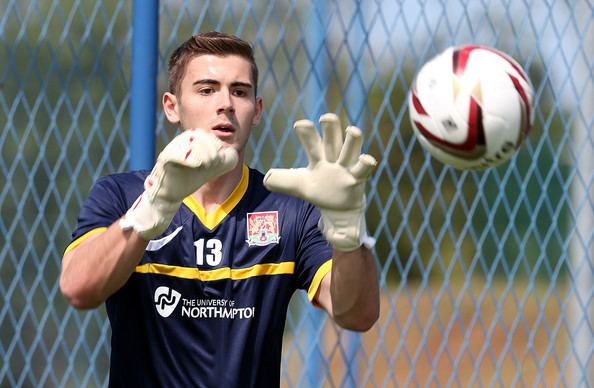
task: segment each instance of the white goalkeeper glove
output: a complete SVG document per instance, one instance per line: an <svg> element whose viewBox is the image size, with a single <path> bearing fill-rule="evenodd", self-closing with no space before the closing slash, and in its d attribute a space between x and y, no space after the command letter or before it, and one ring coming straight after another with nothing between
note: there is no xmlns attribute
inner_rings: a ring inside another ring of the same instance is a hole
<svg viewBox="0 0 594 388"><path fill-rule="evenodd" d="M319 208L321 212L321 231L334 248L341 251L353 251L362 245L373 246L374 240L367 233L365 219L365 184L377 163L371 155L361 154L362 136L360 129L351 126L346 128L346 138L344 142L339 117L328 112L320 117L320 123L323 134L323 140L310 120L299 120L294 124L294 128L309 160L308 168L286 169L270 169L264 177L264 184L269 190L285 193L306 200Z"/></svg>
<svg viewBox="0 0 594 388"><path fill-rule="evenodd" d="M183 132L174 138L163 150L159 155L153 169L144 182L145 190L137 199L120 222L120 226L125 229L133 229L145 239L150 240L164 232L170 224L185 197L193 193L206 182L231 170L237 165L238 159L237 151L230 147L224 147L223 142L210 132L200 129L191 129Z"/></svg>

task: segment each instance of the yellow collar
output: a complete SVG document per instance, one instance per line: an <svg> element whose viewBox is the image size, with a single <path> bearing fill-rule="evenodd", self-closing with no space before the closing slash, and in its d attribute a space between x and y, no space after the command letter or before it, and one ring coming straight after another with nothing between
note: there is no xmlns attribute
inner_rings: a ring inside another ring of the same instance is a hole
<svg viewBox="0 0 594 388"><path fill-rule="evenodd" d="M204 226L211 230L213 230L233 209L240 201L247 190L249 179L249 170L247 166L243 164L242 176L238 184L226 200L222 203L210 213L207 213L201 204L191 195L185 198L183 202L198 218Z"/></svg>

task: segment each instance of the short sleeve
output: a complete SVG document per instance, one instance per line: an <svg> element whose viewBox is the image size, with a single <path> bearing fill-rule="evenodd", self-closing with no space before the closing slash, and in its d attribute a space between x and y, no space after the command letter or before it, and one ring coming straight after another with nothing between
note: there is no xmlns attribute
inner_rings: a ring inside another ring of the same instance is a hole
<svg viewBox="0 0 594 388"><path fill-rule="evenodd" d="M117 220L124 214L141 192L143 188L143 179L139 176L132 174L120 174L118 175L111 175L98 179L91 189L88 196L82 206L78 218L76 228L72 234L72 239L67 250L80 238L94 231L107 228Z"/></svg>
<svg viewBox="0 0 594 388"><path fill-rule="evenodd" d="M301 227L299 231L299 242L297 250L296 273L298 282L297 287L307 291L309 300L312 301L323 276L329 272L331 268L331 264L332 248L319 229L318 224L320 217L319 209L310 204L306 203L302 211Z"/></svg>

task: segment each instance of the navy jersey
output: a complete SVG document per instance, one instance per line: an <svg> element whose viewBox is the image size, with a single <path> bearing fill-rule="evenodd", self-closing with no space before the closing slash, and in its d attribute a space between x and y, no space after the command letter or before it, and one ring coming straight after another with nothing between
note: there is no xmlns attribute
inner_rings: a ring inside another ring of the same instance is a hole
<svg viewBox="0 0 594 388"><path fill-rule="evenodd" d="M266 387L279 385L282 338L289 300L296 289L306 290L311 301L324 275L331 270L331 247L318 229L319 211L307 202L285 195L268 191L263 185L263 174L244 165L242 179L229 198L214 211L208 214L191 196L186 198L167 230L159 237L150 241L144 255L127 283L105 302L112 329L110 371L110 386L175 387ZM88 236L103 230L123 215L141 193L148 171L112 175L99 179L92 189L81 210L78 225L67 251L79 244Z"/></svg>

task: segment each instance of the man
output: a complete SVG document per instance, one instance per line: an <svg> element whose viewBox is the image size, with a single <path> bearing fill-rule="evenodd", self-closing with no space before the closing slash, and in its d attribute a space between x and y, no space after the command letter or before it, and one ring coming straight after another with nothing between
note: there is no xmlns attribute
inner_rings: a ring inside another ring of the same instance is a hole
<svg viewBox="0 0 594 388"><path fill-rule="evenodd" d="M98 179L83 206L73 238L64 255L59 287L72 305L81 309L93 308L105 302L112 330L110 386L181 386L262 387L279 385L282 336L289 301L295 289L305 289L313 304L324 309L341 327L362 332L370 328L379 316L379 296L376 267L366 245L364 184L376 163L372 156L360 155L361 135L357 128L349 128L343 145L340 124L336 115L322 115L323 141L310 121L301 120L294 125L311 162L307 169L271 169L266 176L244 165L244 151L252 128L260 122L263 103L256 93L258 73L250 44L236 37L216 32L196 35L182 44L171 56L169 67L170 90L163 95L162 102L166 118L183 129L160 154L153 170L116 174Z"/></svg>

